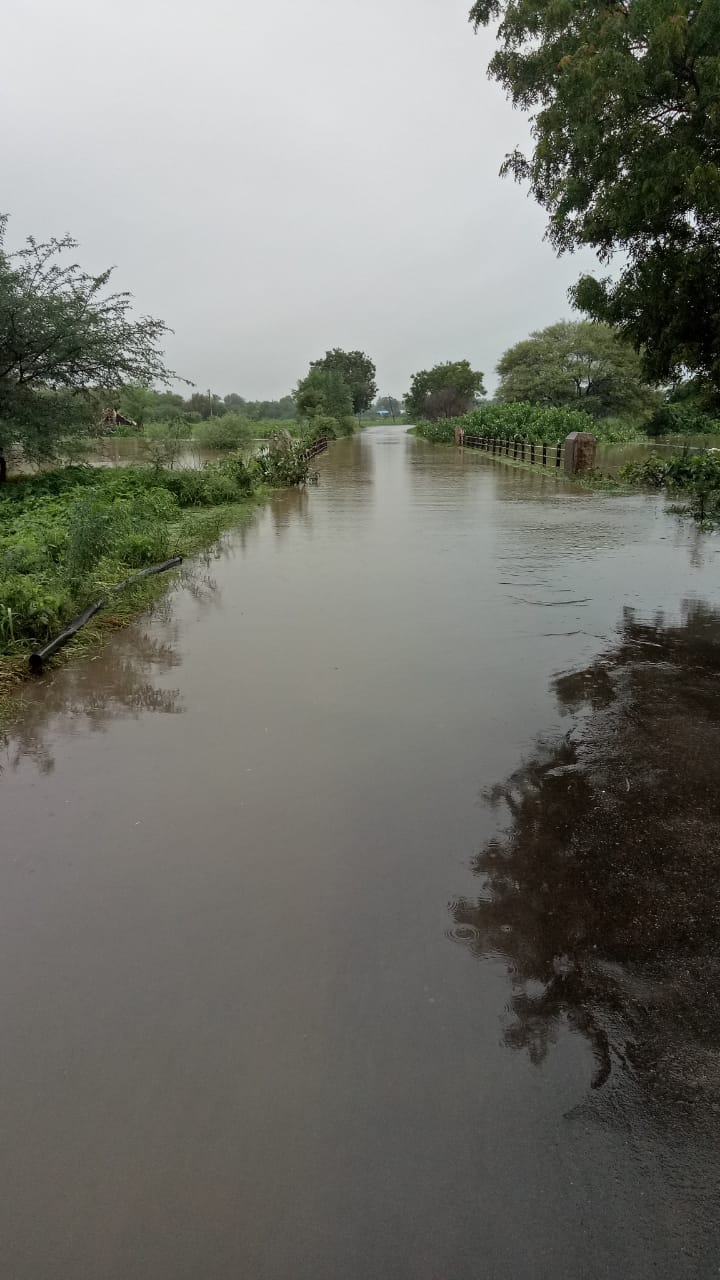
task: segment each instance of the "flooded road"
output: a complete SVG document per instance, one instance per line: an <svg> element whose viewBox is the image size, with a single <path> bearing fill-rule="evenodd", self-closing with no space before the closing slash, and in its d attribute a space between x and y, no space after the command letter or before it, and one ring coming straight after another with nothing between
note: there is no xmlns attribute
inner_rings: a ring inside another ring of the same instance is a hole
<svg viewBox="0 0 720 1280"><path fill-rule="evenodd" d="M280 494L208 562L197 564L151 618L116 636L96 659L72 664L29 691L23 715L0 753L1 879L0 1231L5 1276L20 1280L550 1280L560 1277L708 1277L720 1274L720 1097L719 964L720 542L665 513L661 499L565 491L555 480L413 440L400 429L378 428L330 447L316 489Z"/></svg>

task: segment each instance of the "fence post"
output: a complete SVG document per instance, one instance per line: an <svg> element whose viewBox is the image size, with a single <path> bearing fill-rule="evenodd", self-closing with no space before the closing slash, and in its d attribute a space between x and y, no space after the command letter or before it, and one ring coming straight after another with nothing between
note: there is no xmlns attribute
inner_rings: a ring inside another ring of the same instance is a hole
<svg viewBox="0 0 720 1280"><path fill-rule="evenodd" d="M535 442L531 442L530 449L530 459L531 465L535 465L535 451L536 449Z"/></svg>
<svg viewBox="0 0 720 1280"><path fill-rule="evenodd" d="M596 458L597 440L592 434L584 432L571 432L564 441L564 470L567 475L581 474L594 470Z"/></svg>
<svg viewBox="0 0 720 1280"><path fill-rule="evenodd" d="M562 444L558 443L556 446L556 455L555 464L556 468L560 468L562 457Z"/></svg>
<svg viewBox="0 0 720 1280"><path fill-rule="evenodd" d="M545 466L547 465L547 443L543 442L542 447L542 465Z"/></svg>
<svg viewBox="0 0 720 1280"><path fill-rule="evenodd" d="M463 447L465 434L463 427L456 427L454 432L455 442L456 447Z"/></svg>

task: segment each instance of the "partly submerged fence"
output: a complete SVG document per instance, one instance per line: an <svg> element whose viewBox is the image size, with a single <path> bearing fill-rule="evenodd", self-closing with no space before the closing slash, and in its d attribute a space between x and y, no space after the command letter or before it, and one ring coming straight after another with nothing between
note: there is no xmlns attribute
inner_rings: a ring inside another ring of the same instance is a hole
<svg viewBox="0 0 720 1280"><path fill-rule="evenodd" d="M328 449L328 445L329 441L327 437L320 437L311 444L305 452L305 458L309 461L313 458L324 452Z"/></svg>
<svg viewBox="0 0 720 1280"><path fill-rule="evenodd" d="M573 475L594 470L597 444L595 437L589 433L573 432L562 442L550 443L527 441L521 439L483 435L469 434L460 428L456 432L455 441L458 446L482 450L494 456L502 457L557 471L563 468L566 475Z"/></svg>
<svg viewBox="0 0 720 1280"><path fill-rule="evenodd" d="M540 465L559 469L562 465L563 443L538 443L515 439L464 434L463 440L459 442L468 448L482 449L494 455L502 455L517 461L527 462L533 465Z"/></svg>

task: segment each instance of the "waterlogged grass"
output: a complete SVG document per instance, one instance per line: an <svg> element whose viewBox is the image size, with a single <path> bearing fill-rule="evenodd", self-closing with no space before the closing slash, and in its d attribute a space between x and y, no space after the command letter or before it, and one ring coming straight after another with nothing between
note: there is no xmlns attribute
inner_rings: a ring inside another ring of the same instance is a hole
<svg viewBox="0 0 720 1280"><path fill-rule="evenodd" d="M146 566L177 555L188 556L214 544L224 530L247 519L255 506L276 486L300 482L307 471L300 445L280 458L267 457L250 468L238 456L198 471L168 471L129 467L115 470L74 466L8 482L0 491L0 720L5 717L27 669L27 654L48 641L91 602L106 598L111 587ZM147 579L118 595L62 653L80 652L96 643L99 636L133 618L168 588L168 575Z"/></svg>

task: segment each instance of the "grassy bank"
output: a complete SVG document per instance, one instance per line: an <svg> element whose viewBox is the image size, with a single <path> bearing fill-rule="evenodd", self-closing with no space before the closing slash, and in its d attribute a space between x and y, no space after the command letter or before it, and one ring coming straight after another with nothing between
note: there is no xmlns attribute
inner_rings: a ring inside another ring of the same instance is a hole
<svg viewBox="0 0 720 1280"><path fill-rule="evenodd" d="M274 488L300 483L308 473L301 442L284 455L263 454L248 465L238 455L198 471L127 467L114 470L72 466L10 481L0 488L0 718L8 713L8 700L27 673L27 658L32 649L44 644L90 603L105 597L111 587L142 568L176 555L189 555L215 542L223 530L241 521ZM102 632L129 620L166 589L168 580L154 577L118 595L64 653L88 647Z"/></svg>

